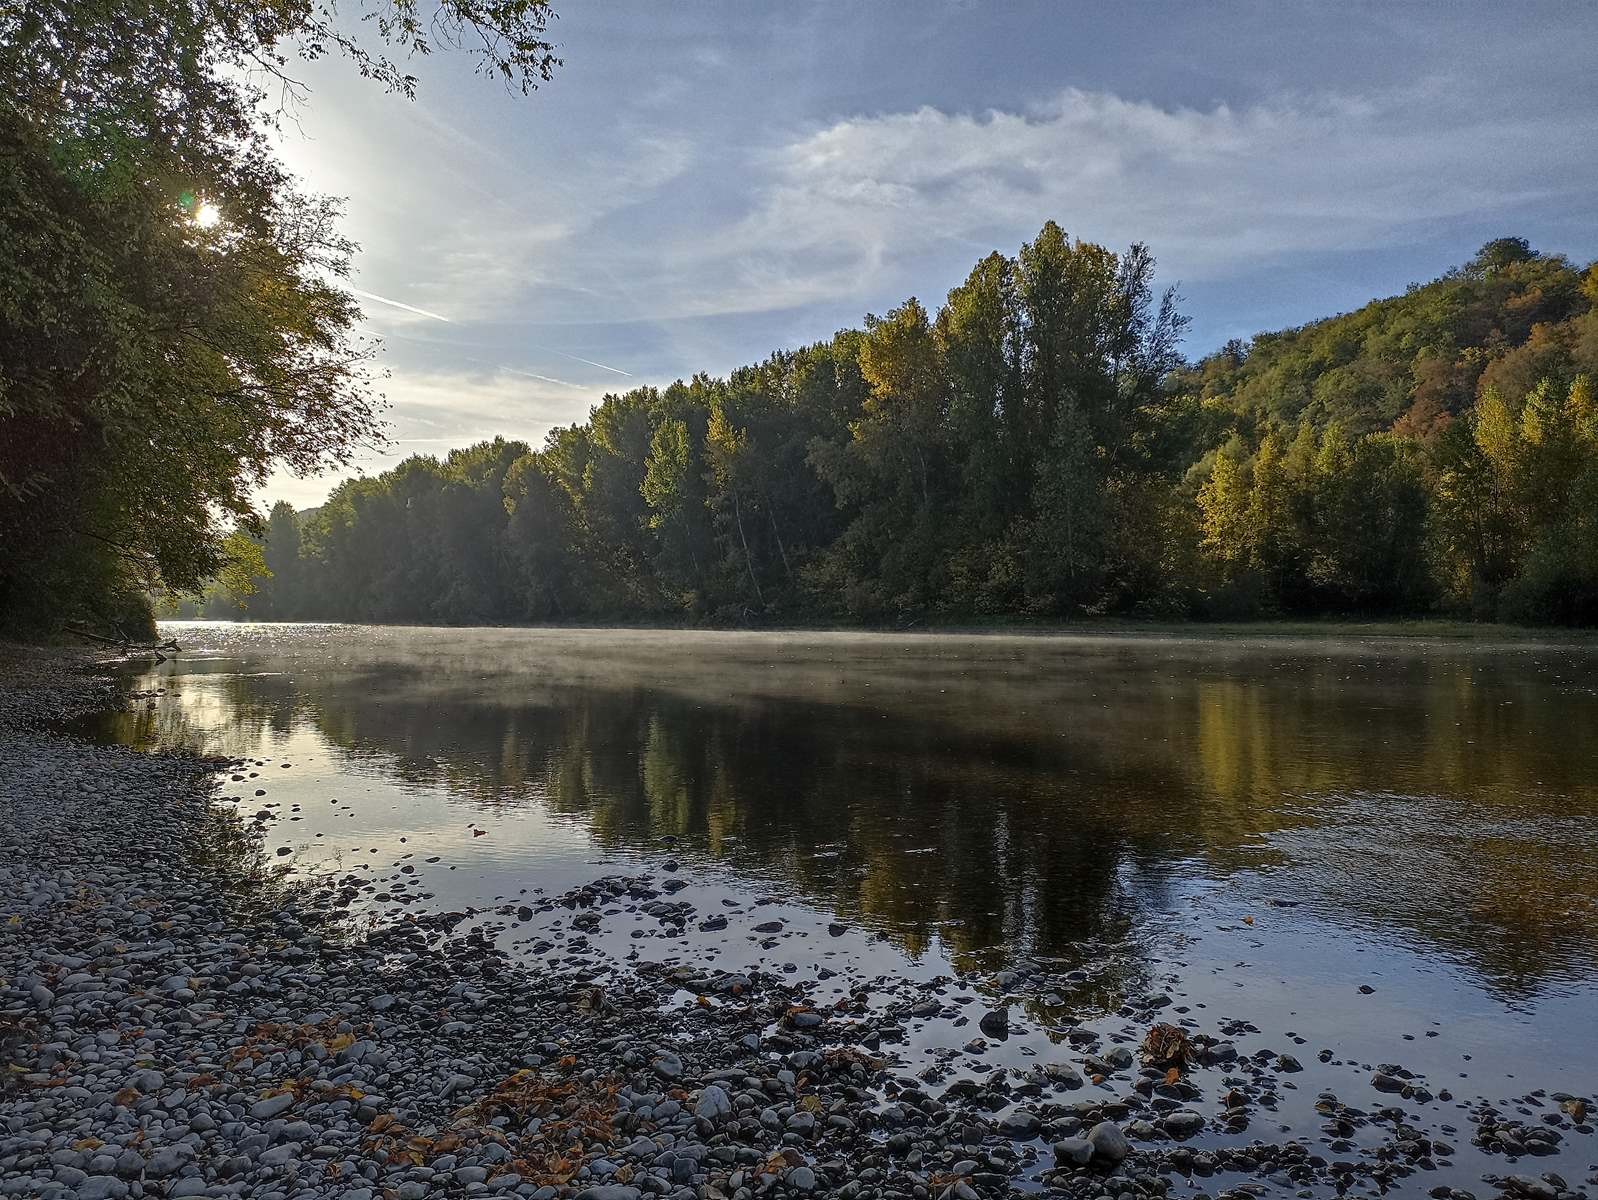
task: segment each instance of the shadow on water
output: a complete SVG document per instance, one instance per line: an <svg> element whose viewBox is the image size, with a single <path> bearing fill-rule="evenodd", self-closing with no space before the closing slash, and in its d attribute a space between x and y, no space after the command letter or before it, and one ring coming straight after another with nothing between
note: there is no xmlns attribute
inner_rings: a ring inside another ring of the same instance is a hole
<svg viewBox="0 0 1598 1200"><path fill-rule="evenodd" d="M347 772L503 819L534 811L578 829L592 848L655 848L663 837L754 878L780 881L819 906L881 930L912 955L938 940L958 959L988 965L1022 956L1070 957L1074 943L1126 939L1141 921L1174 911L1193 884L1245 880L1254 897L1314 909L1330 924L1440 955L1510 1002L1589 976L1598 966L1598 658L1591 647L1128 637L1038 638L191 626L178 632L194 653L133 680L166 693L99 722L98 735L145 748L180 745L237 756L265 755L292 737L313 737Z"/></svg>

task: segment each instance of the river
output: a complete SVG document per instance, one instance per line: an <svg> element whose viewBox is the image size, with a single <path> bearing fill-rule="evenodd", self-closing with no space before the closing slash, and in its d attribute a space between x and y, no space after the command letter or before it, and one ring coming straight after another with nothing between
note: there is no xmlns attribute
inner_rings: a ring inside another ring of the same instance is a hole
<svg viewBox="0 0 1598 1200"><path fill-rule="evenodd" d="M862 977L959 978L998 996L1015 967L1045 969L1052 986L1020 999L1025 1030L1001 1046L965 1051L976 1023L934 1021L919 1033L914 1052L945 1066L966 1052L985 1069L1059 1054L1072 1027L1114 1029L1131 994L1169 996L1168 1019L1234 1030L1241 1051L1291 1052L1310 1069L1269 1104L1284 1127L1312 1125L1318 1088L1371 1100L1371 1069L1396 1064L1458 1099L1552 1106L1547 1094L1598 1086L1598 646L1520 641L1259 637L1174 633L1050 636L419 628L198 623L165 624L184 652L128 680L143 697L127 712L96 720L94 734L147 749L182 746L251 761L222 786L243 817L259 820L271 869L347 877L357 912L438 909L491 917L500 942L523 956L580 954L623 964L638 957L821 974L840 992ZM616 873L670 878L699 916L680 931L618 904L589 932L540 901ZM1579 1178L1596 1151L1579 1136L1550 1161ZM1460 1178L1506 1168L1461 1148Z"/></svg>

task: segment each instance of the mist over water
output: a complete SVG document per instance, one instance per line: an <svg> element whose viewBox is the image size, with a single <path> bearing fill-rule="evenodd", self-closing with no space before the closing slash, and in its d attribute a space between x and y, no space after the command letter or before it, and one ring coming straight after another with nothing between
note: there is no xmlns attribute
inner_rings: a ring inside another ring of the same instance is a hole
<svg viewBox="0 0 1598 1200"><path fill-rule="evenodd" d="M1130 988L1167 986L1185 1011L1223 1012L1376 1062L1397 1061L1459 1081L1521 1071L1542 1086L1591 1086L1598 1058L1589 1027L1598 991L1598 653L1591 645L1137 635L1045 637L471 629L175 623L184 654L133 682L164 693L102 723L101 734L140 747L179 745L265 761L251 780L223 783L244 816L273 805L266 841L294 871L353 872L366 882L363 903L480 910L557 894L604 874L677 871L700 914L730 913L725 934L643 939L618 919L591 940L616 960L643 954L728 966L917 973L992 971L1029 959L1080 971L1077 990L1034 1012L1045 1038L1073 1022L1110 1018ZM571 945L568 929L534 926L502 937L512 950ZM790 925L778 946L749 932L775 912Z"/></svg>

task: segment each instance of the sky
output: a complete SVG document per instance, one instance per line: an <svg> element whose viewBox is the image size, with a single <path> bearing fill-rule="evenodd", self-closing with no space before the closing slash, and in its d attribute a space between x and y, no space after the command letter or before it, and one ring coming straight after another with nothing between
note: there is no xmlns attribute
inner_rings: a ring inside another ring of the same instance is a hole
<svg viewBox="0 0 1598 1200"><path fill-rule="evenodd" d="M894 2L680 3L557 0L552 35L565 65L526 99L475 73L469 56L441 51L416 64L417 98L389 95L334 57L299 69L311 93L283 129L279 150L308 191L340 201L345 231L361 246L352 283L365 310L360 332L380 339L390 445L363 456L348 475L502 434L538 445L550 428L583 420L604 393L728 371L782 349L816 342L915 295L933 309L987 252L1012 253L1051 218L1072 235L1113 247L1146 242L1192 320L1184 351L1195 358L1233 338L1299 324L1436 277L1493 237L1515 235L1584 263L1598 256L1598 5L1521 3L1235 4ZM260 499L314 506L342 475L272 477Z"/></svg>

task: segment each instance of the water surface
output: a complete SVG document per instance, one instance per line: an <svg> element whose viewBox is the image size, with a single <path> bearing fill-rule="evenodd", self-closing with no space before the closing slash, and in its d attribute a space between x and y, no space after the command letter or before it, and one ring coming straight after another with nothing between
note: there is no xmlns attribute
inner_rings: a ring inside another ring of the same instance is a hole
<svg viewBox="0 0 1598 1200"><path fill-rule="evenodd" d="M1438 1085L1499 1101L1533 1087L1591 1093L1598 1077L1598 652L1590 645L1136 635L1044 637L389 628L174 623L184 654L133 681L160 694L105 722L101 734L139 746L183 745L254 760L227 788L244 814L269 813L267 844L287 870L348 875L368 904L487 910L561 892L604 874L671 873L701 915L726 914L727 930L667 936L618 912L590 937L555 919L508 923L501 941L521 954L586 953L816 972L989 976L1016 962L1048 963L1070 986L1029 1010L1038 1034L988 1053L988 1064L1050 1053L1071 1024L1112 1022L1127 995L1164 986L1200 1029L1230 1017L1254 1023L1273 1049L1332 1047L1345 1091L1362 1086L1372 1063L1402 1063ZM975 1031L951 1027L920 1052L945 1059ZM1298 1119L1310 1121L1315 1087L1305 1080ZM752 931L772 918L787 925L778 939Z"/></svg>

